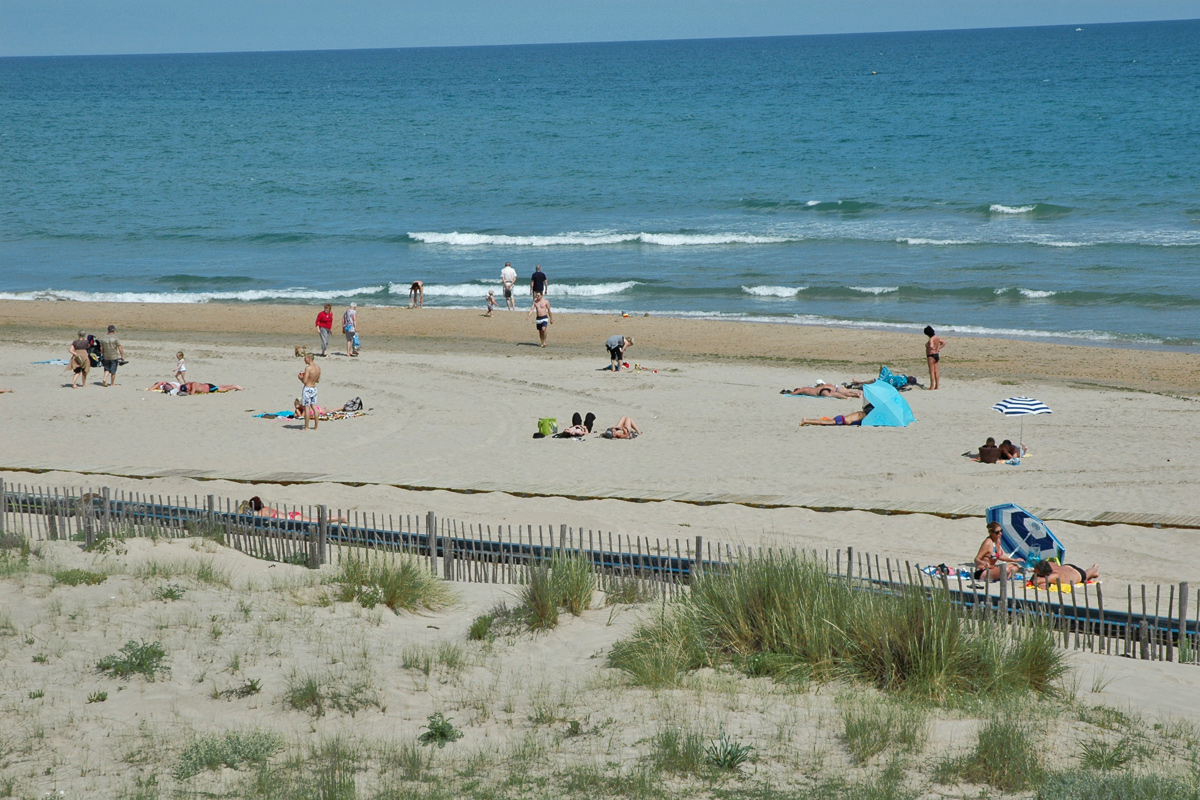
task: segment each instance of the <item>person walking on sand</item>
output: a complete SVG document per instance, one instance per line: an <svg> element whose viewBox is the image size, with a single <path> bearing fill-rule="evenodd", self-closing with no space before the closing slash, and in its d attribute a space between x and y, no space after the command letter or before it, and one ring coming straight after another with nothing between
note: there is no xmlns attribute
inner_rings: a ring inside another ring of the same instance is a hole
<svg viewBox="0 0 1200 800"><path fill-rule="evenodd" d="M504 298L506 302L506 306L508 310L516 310L516 306L515 299L513 295L516 281L517 281L517 273L510 263L506 262L501 272L501 280Z"/></svg>
<svg viewBox="0 0 1200 800"><path fill-rule="evenodd" d="M343 318L343 329L346 339L346 354L351 357L359 355L357 349L353 344L357 334L357 308L356 303L352 302L349 307L344 313Z"/></svg>
<svg viewBox="0 0 1200 800"><path fill-rule="evenodd" d="M939 389L940 370L939 372L940 353L946 344L945 340L936 334L932 326L926 326L923 332L928 338L925 344L925 352L929 371L930 381L929 390Z"/></svg>
<svg viewBox="0 0 1200 800"><path fill-rule="evenodd" d="M315 325L318 331L321 345L321 356L326 357L333 321L333 317L331 309L331 304L326 303L316 317Z"/></svg>
<svg viewBox="0 0 1200 800"><path fill-rule="evenodd" d="M181 384L187 383L186 374L186 365L183 351L178 351L176 355L177 357L177 365L173 377Z"/></svg>
<svg viewBox="0 0 1200 800"><path fill-rule="evenodd" d="M539 292L534 295L532 307L527 315L527 319L536 314L535 322L539 337L541 347L546 347L547 326L553 323L553 316L549 301Z"/></svg>
<svg viewBox="0 0 1200 800"><path fill-rule="evenodd" d="M535 272L531 275L530 286L531 295L542 294L544 295L548 286L548 278L542 271L540 265L535 265Z"/></svg>
<svg viewBox="0 0 1200 800"><path fill-rule="evenodd" d="M486 317L493 317L493 313L496 306L496 303L494 295L494 290L489 290L486 298L487 308Z"/></svg>
<svg viewBox="0 0 1200 800"><path fill-rule="evenodd" d="M306 354L304 359L306 365L304 370L297 374L303 385L301 403L304 413L304 429L308 430L308 422L311 417L313 424L313 430L317 429L319 420L316 408L318 399L317 385L320 381L321 370L315 363L314 354Z"/></svg>
<svg viewBox="0 0 1200 800"><path fill-rule="evenodd" d="M80 330L77 337L70 346L69 351L71 355L69 364L73 374L72 381L72 388L86 387L88 374L90 367L89 345L87 335L84 331Z"/></svg>
<svg viewBox="0 0 1200 800"><path fill-rule="evenodd" d="M103 370L102 386L115 386L115 378L119 364L125 358L122 345L116 335L115 325L110 324L107 328L107 336L101 343L101 355Z"/></svg>
<svg viewBox="0 0 1200 800"><path fill-rule="evenodd" d="M623 335L613 335L607 339L605 345L609 353L611 363L610 367L612 371L616 372L620 370L625 350L634 344L634 339Z"/></svg>
<svg viewBox="0 0 1200 800"><path fill-rule="evenodd" d="M423 282L418 280L411 283L409 292L410 298L410 309L419 307L423 308Z"/></svg>

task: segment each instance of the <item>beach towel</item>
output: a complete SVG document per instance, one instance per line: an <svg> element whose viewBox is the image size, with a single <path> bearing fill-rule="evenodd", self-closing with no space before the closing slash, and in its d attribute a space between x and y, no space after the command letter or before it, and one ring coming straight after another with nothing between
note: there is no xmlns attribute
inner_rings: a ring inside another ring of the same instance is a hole
<svg viewBox="0 0 1200 800"><path fill-rule="evenodd" d="M31 364L38 365L56 365L65 366L69 364L69 361L64 359L53 359L49 360L31 362Z"/></svg>
<svg viewBox="0 0 1200 800"><path fill-rule="evenodd" d="M1069 593L1073 592L1073 587L1083 587L1085 583L1065 584L1054 583L1044 588L1035 586L1032 582L1027 582L1025 586L1029 589L1036 591L1045 591L1065 593ZM1098 579L1089 579L1085 584L1090 585L1100 583Z"/></svg>

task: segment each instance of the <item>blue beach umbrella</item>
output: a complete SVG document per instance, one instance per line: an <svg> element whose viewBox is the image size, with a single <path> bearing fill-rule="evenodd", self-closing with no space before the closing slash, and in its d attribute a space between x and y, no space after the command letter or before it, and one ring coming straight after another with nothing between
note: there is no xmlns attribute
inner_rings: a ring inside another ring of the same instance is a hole
<svg viewBox="0 0 1200 800"><path fill-rule="evenodd" d="M990 408L1007 416L1021 416L1021 430L1019 443L1024 443L1023 428L1024 416L1031 415L1052 414L1052 410L1045 404L1035 399L1027 397L1010 397L995 404Z"/></svg>
<svg viewBox="0 0 1200 800"><path fill-rule="evenodd" d="M1001 546L1007 552L1029 564L1056 557L1061 564L1065 554L1065 547L1050 530L1044 521L1011 502L987 508L986 519L988 523L997 522L1002 527Z"/></svg>
<svg viewBox="0 0 1200 800"><path fill-rule="evenodd" d="M916 420L907 402L894 387L887 383L878 380L863 385L864 399L875 407L862 421L862 427L904 427Z"/></svg>

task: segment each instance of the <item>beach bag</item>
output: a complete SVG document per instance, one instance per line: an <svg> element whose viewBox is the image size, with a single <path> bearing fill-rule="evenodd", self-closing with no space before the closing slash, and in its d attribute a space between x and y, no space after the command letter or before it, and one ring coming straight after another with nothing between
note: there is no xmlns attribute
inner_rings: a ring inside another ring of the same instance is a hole
<svg viewBox="0 0 1200 800"><path fill-rule="evenodd" d="M354 351L358 351L360 348L360 340L358 334L354 333L352 341L352 346Z"/></svg>
<svg viewBox="0 0 1200 800"><path fill-rule="evenodd" d="M360 397L356 397L344 404L343 411L348 412L354 412L361 411L363 407L363 404Z"/></svg>
<svg viewBox="0 0 1200 800"><path fill-rule="evenodd" d="M540 418L538 421L538 432L545 436L549 436L557 433L557 422L556 418Z"/></svg>

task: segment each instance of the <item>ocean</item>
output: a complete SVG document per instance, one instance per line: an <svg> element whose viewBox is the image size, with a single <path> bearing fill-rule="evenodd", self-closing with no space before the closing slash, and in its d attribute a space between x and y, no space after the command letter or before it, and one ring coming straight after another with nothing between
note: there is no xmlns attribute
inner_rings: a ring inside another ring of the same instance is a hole
<svg viewBox="0 0 1200 800"><path fill-rule="evenodd" d="M0 299L194 302L407 304L409 282L423 280L427 307L482 307L506 260L519 271L523 292L537 263L547 272L555 310L702 317L918 331L929 323L941 332L1200 349L1200 21L803 37L492 47L224 54L0 59Z"/></svg>

